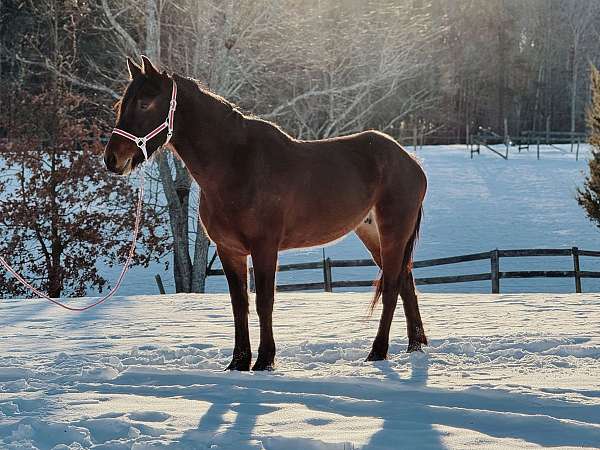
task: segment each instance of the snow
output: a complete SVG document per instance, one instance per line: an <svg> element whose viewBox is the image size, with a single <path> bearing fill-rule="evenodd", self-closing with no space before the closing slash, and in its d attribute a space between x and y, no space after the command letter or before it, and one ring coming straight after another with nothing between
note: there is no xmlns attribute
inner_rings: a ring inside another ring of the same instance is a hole
<svg viewBox="0 0 600 450"><path fill-rule="evenodd" d="M259 449L278 450L301 449L477 448L600 447L600 294L453 294L425 293L420 296L421 309L431 345L422 353L404 354L407 343L403 315L399 307L392 329L390 360L373 363L365 362L379 317L366 318L369 293L290 293L277 295L273 324L279 352L274 373L231 373L223 371L232 353L233 327L227 294L118 297L95 309L76 315L39 300L1 300L0 314L0 448L13 449ZM251 337L256 350L258 333L256 314L251 310ZM82 306L93 299L78 299L71 302Z"/></svg>
<svg viewBox="0 0 600 450"><path fill-rule="evenodd" d="M489 282L422 287L421 311L431 345L422 353L404 354L407 343L402 307L397 310L388 362L365 363L377 327L378 313L372 318L365 316L371 293L293 293L277 295L274 322L278 353L274 373L231 373L223 371L232 354L233 328L229 298L225 294L118 297L88 312L73 314L39 300L1 300L0 305L0 449L223 449L308 450L415 448L600 448L600 294L573 294L573 279L501 280L502 295L489 295ZM583 145L579 162L566 146L542 147L542 159L537 161L535 151L511 152L508 162L484 149L471 160L464 146L429 146L417 151L430 179L417 260L502 248L597 248L598 231L575 201L576 188L582 184L589 148ZM161 273L169 290L173 284L158 265L148 270L136 268L128 275L122 295L155 293L154 273ZM501 270L571 270L571 258L501 259ZM352 234L324 251L333 259L367 258L369 254ZM489 271L489 261L417 270L419 277ZM321 260L321 248L283 253L280 263ZM318 281L322 275L318 270L280 273L280 283ZM333 279L370 279L377 273L371 268L335 269ZM226 292L224 277L212 277L208 286L212 292ZM256 357L258 330L255 312L250 312L251 335ZM582 257L582 270L600 270L600 261ZM600 281L584 279L583 292L600 291ZM68 300L79 306L93 302L93 298Z"/></svg>

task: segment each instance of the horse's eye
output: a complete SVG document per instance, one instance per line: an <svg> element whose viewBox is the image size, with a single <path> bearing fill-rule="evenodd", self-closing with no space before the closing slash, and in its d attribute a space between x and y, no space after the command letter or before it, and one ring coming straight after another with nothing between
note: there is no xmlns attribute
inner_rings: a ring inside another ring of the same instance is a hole
<svg viewBox="0 0 600 450"><path fill-rule="evenodd" d="M139 104L140 109L145 110L149 107L149 103L144 101L140 101Z"/></svg>

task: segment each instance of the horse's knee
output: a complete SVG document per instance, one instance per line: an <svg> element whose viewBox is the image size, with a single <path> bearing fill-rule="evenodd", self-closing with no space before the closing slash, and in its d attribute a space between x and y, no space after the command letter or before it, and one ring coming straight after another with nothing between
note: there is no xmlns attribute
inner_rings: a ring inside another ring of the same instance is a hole
<svg viewBox="0 0 600 450"><path fill-rule="evenodd" d="M274 303L274 298L257 298L256 305L256 311L260 319L261 318L266 318L272 315Z"/></svg>
<svg viewBox="0 0 600 450"><path fill-rule="evenodd" d="M408 269L407 270L403 270L399 277L399 289L402 296L409 294L415 294L415 284L412 272L412 270Z"/></svg>
<svg viewBox="0 0 600 450"><path fill-rule="evenodd" d="M384 279L382 291L382 303L384 307L393 308L397 305L397 303L399 292L399 285L397 281L393 282L388 282Z"/></svg>

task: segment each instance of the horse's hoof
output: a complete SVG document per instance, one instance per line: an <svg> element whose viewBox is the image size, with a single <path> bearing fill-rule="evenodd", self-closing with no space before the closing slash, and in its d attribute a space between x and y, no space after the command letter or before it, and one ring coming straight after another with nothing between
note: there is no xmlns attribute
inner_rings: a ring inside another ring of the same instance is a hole
<svg viewBox="0 0 600 450"><path fill-rule="evenodd" d="M372 350L371 351L366 359L366 362L370 362L377 361L386 360L387 358L387 352L385 353L380 352Z"/></svg>
<svg viewBox="0 0 600 450"><path fill-rule="evenodd" d="M410 342L407 348L406 353L419 352L423 353L422 346L423 345L419 342Z"/></svg>
<svg viewBox="0 0 600 450"><path fill-rule="evenodd" d="M258 360L257 360L254 365L252 369L254 371L273 371L274 369L274 363L272 362L266 362Z"/></svg>
<svg viewBox="0 0 600 450"><path fill-rule="evenodd" d="M234 356L231 362L227 367L225 370L232 371L232 370L239 371L248 371L250 370L251 358L246 358L238 357Z"/></svg>

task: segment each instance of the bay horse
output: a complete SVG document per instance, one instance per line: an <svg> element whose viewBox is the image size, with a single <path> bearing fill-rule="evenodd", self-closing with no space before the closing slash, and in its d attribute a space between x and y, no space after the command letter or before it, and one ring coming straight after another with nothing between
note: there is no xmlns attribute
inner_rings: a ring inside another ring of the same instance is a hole
<svg viewBox="0 0 600 450"><path fill-rule="evenodd" d="M235 326L235 344L229 370L250 370L252 356L248 327L247 258L251 256L255 273L256 308L260 324L260 342L253 370L272 370L276 351L272 328L276 268L279 250L319 246L340 238L354 230L381 270L371 310L382 297L383 309L377 333L367 361L387 359L390 329L399 293L402 298L408 331L408 351L418 351L427 341L419 311L412 270L412 252L418 236L427 181L421 165L391 137L380 132L370 131L335 138L310 141L294 139L272 123L242 114L232 103L200 87L196 81L174 74L160 73L144 55L141 67L127 59L130 81L117 107L116 128L106 146L104 158L108 170L121 175L127 174L168 141L168 147L180 157L201 188L200 217L208 235L215 244L228 282ZM136 144L135 138L152 135L152 139ZM167 116L172 117L169 127L161 123Z"/></svg>

